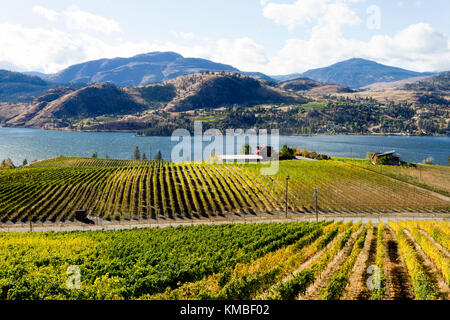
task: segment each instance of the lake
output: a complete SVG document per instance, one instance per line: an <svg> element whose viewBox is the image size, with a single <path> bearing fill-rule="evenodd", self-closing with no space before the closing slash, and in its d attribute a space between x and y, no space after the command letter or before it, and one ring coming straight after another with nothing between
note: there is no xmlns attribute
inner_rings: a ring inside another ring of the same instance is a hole
<svg viewBox="0 0 450 320"><path fill-rule="evenodd" d="M172 149L178 142L171 141L171 137L137 137L132 133L100 133L53 131L33 129L13 128L0 128L0 160L10 157L17 166L26 158L29 162L59 155L90 157L96 151L100 157L107 157L121 159L131 159L136 145L149 158L153 158L157 151L161 151L164 159L170 160ZM447 166L450 153L450 137L423 137L401 136L338 136L279 136L280 146L284 144L294 147L305 148L309 151L314 151L336 157L346 157L365 158L367 152L374 152L394 150L399 154L403 160L411 162L421 162L426 158L431 156L435 159L435 163ZM237 151L241 145L236 142L234 146ZM204 147L210 143L204 142Z"/></svg>

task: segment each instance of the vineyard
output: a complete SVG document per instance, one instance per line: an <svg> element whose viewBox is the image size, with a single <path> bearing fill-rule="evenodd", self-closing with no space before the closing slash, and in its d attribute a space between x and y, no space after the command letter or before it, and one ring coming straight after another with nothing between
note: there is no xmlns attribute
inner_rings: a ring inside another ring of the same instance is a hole
<svg viewBox="0 0 450 320"><path fill-rule="evenodd" d="M448 213L450 208L448 197L430 191L341 161L322 161L318 162L286 161L280 162L280 171L274 176L261 176L261 168L264 164L205 164L200 163L176 164L164 162L117 160L107 159L66 158L61 157L35 163L26 168L0 171L0 222L51 221L72 221L76 210L84 210L93 218L108 220L159 220L242 217L282 213L286 208L286 176L290 177L287 195L289 213L295 215L315 212L314 188L319 188L318 209L321 214L334 213ZM448 181L448 170L440 174L439 179Z"/></svg>
<svg viewBox="0 0 450 320"><path fill-rule="evenodd" d="M369 300L413 299L424 300L449 299L450 261L450 223L445 221L404 221L379 223L306 222L203 226L95 232L0 234L0 299L151 299L210 299L253 300L264 299L287 300L293 299L330 300L344 299ZM79 286L75 288L67 286L74 266L79 270Z"/></svg>
<svg viewBox="0 0 450 320"><path fill-rule="evenodd" d="M450 167L446 166L421 164L417 164L414 166L406 166L372 165L370 161L358 159L342 159L340 160L385 175L434 191L438 192L445 195L450 196L450 184L447 182L450 181Z"/></svg>

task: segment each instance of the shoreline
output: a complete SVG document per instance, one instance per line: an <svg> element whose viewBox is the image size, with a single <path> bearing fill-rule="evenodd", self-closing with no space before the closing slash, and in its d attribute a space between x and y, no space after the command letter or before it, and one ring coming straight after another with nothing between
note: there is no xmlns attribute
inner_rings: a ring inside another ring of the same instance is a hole
<svg viewBox="0 0 450 320"><path fill-rule="evenodd" d="M333 134L319 133L317 134L280 134L280 136L306 137L325 136L382 136L389 137L387 136L414 137L450 137L450 134L432 134L428 135L422 134L395 133L339 133ZM55 131L64 132L87 133L134 133L136 137L142 138L149 137L171 137L171 135L138 135L136 130L73 130L65 128L55 128L51 129L47 128L16 127L2 126L0 125L0 130L1 128L10 129L27 129L32 130Z"/></svg>

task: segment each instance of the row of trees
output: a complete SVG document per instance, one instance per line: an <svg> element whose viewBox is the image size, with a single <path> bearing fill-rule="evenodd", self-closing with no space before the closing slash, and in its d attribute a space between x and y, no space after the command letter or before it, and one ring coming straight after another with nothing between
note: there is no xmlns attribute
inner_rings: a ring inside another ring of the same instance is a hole
<svg viewBox="0 0 450 320"><path fill-rule="evenodd" d="M136 146L132 158L134 160L145 160L143 161L149 160L146 154L144 152L142 155L138 146ZM155 161L159 161L163 160L162 153L158 150L154 158ZM94 152L92 155L92 158L98 158L98 152ZM108 159L110 158L108 154L106 154L106 159Z"/></svg>
<svg viewBox="0 0 450 320"><path fill-rule="evenodd" d="M282 149L280 150L279 157L280 160L288 160L293 159L297 156L301 156L305 158L309 158L319 160L328 160L332 158L327 155L323 154L319 154L316 152L308 152L304 147L302 151L300 148L295 149L297 148L288 147L287 145L283 145Z"/></svg>
<svg viewBox="0 0 450 320"><path fill-rule="evenodd" d="M141 155L141 153L138 146L136 146L133 156L133 159L136 160L148 160L148 159L145 153L142 154L142 158ZM162 153L158 150L154 158L155 161L159 161L163 160Z"/></svg>
<svg viewBox="0 0 450 320"><path fill-rule="evenodd" d="M324 154L319 154L315 152L308 152L305 147L304 149L289 147L285 144L282 148L279 153L279 160L290 160L295 158L295 156L302 156L302 157L314 159L319 160L326 160L331 159L330 157ZM250 145L248 144L243 144L240 150L240 154L247 155L253 154L252 153L252 149Z"/></svg>
<svg viewBox="0 0 450 320"><path fill-rule="evenodd" d="M2 161L0 165L0 169L15 169L16 167L10 158L2 160ZM26 159L24 159L22 163L22 167L24 167L28 165L28 160Z"/></svg>

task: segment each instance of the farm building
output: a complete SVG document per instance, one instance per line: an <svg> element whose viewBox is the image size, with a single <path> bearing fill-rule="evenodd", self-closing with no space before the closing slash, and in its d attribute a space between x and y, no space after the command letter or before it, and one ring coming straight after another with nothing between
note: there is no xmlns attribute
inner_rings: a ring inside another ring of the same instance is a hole
<svg viewBox="0 0 450 320"><path fill-rule="evenodd" d="M272 156L273 150L271 146L267 146L263 145L261 146L257 146L255 152L256 155L261 156L262 156L264 160L270 159Z"/></svg>
<svg viewBox="0 0 450 320"><path fill-rule="evenodd" d="M259 162L263 160L263 157L258 155L218 155L217 157L218 161L225 162Z"/></svg>
<svg viewBox="0 0 450 320"><path fill-rule="evenodd" d="M400 165L400 158L399 156L395 154L395 150L391 151L382 153L374 153L372 157L372 163L375 165L380 163L388 165Z"/></svg>
<svg viewBox="0 0 450 320"><path fill-rule="evenodd" d="M253 162L268 161L271 159L273 151L271 146L267 146L261 145L263 146L257 146L255 150L255 154L242 154L234 155L236 154L224 155L219 155L217 156L217 160L223 162Z"/></svg>

